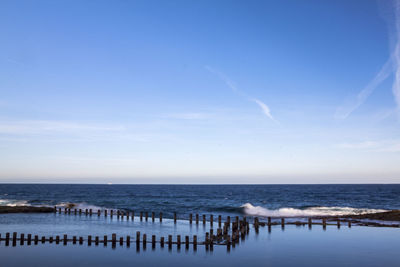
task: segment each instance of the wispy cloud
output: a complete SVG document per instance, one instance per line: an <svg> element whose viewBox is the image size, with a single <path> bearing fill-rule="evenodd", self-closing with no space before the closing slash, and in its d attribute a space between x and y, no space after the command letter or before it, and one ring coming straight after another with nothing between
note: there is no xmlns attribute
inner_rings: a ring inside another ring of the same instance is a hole
<svg viewBox="0 0 400 267"><path fill-rule="evenodd" d="M396 1L391 1L391 7L389 8L394 14L394 25L396 26L389 25L389 37L394 45L390 57L377 74L357 95L356 97L344 105L338 108L335 114L335 119L345 119L354 111L365 102L378 86L392 74L394 74L394 78L392 88L393 93L397 108L400 113L400 2ZM393 18L389 19L389 15L385 14L389 24L393 24ZM388 2L383 1L382 3L386 6Z"/></svg>
<svg viewBox="0 0 400 267"><path fill-rule="evenodd" d="M245 93L243 91L239 90L237 86L228 76L221 72L214 69L209 66L205 66L206 70L218 76L232 91L240 96L249 100L256 103L261 109L262 111L267 117L275 122L277 122L277 121L271 114L270 107L260 100L249 96Z"/></svg>
<svg viewBox="0 0 400 267"><path fill-rule="evenodd" d="M253 98L254 99L249 99L251 100L255 102L255 103L259 105L259 106L267 117L276 122L277 122L273 116L272 116L269 108L266 104L261 101L257 99Z"/></svg>
<svg viewBox="0 0 400 267"><path fill-rule="evenodd" d="M366 101L367 99L380 84L386 79L387 79L392 72L392 58L390 58L383 66L376 76L358 93L356 97L344 105L338 108L335 114L335 119L345 119L354 111Z"/></svg>

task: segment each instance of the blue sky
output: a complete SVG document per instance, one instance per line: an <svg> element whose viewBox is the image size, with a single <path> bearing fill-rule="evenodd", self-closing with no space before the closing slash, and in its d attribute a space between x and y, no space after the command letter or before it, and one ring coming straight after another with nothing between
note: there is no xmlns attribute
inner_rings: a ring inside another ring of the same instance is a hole
<svg viewBox="0 0 400 267"><path fill-rule="evenodd" d="M400 183L400 89L399 8L394 1L315 1L311 0L247 1L6 1L0 3L0 182L171 183Z"/></svg>

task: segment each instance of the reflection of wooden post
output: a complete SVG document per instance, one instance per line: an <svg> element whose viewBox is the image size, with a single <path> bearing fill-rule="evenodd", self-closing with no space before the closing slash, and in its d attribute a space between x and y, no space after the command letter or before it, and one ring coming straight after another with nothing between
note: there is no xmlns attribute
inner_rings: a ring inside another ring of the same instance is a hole
<svg viewBox="0 0 400 267"><path fill-rule="evenodd" d="M56 244L59 244L60 240L60 236L58 234L56 237ZM34 238L34 243L37 244L38 240L38 235L35 235Z"/></svg>

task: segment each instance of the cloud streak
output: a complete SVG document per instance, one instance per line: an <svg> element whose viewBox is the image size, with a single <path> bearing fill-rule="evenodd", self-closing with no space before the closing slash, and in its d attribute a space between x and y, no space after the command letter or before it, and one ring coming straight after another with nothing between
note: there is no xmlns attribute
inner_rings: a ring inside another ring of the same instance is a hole
<svg viewBox="0 0 400 267"><path fill-rule="evenodd" d="M216 75L235 93L241 96L242 97L247 99L257 104L261 109L264 114L270 119L275 122L279 122L271 115L271 112L269 106L265 104L265 103L258 99L250 97L245 93L238 89L238 88L234 82L227 76L221 72L214 69L208 66L205 66L206 70Z"/></svg>
<svg viewBox="0 0 400 267"><path fill-rule="evenodd" d="M380 84L388 78L392 74L394 74L392 89L393 94L397 109L400 113L400 3L396 1L392 1L392 5L390 10L394 10L394 27L389 26L389 36L390 40L394 42L394 47L388 60L374 78L358 93L356 97L346 104L338 108L335 114L335 119L345 119L360 106L361 106ZM387 22L390 24L393 23L393 19Z"/></svg>

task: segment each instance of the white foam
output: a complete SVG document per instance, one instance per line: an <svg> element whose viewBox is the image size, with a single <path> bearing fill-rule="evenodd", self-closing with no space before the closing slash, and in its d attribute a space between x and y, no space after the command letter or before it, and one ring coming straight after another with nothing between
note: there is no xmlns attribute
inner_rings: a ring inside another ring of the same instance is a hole
<svg viewBox="0 0 400 267"><path fill-rule="evenodd" d="M333 216L356 215L383 212L388 211L381 209L371 209L363 208L365 209L346 207L312 207L304 209L288 208L283 208L272 210L259 206L254 206L249 203L247 203L241 206L242 207L246 215L268 217L301 217L324 216Z"/></svg>
<svg viewBox="0 0 400 267"><path fill-rule="evenodd" d="M0 206L8 206L12 207L19 206L30 206L26 200L18 200L4 199L0 199Z"/></svg>
<svg viewBox="0 0 400 267"><path fill-rule="evenodd" d="M84 202L80 203L79 203L62 202L55 205L58 207L71 207L71 209L87 209L98 210L102 210L106 209L106 208L93 205L88 204ZM73 207L70 206L73 205Z"/></svg>

